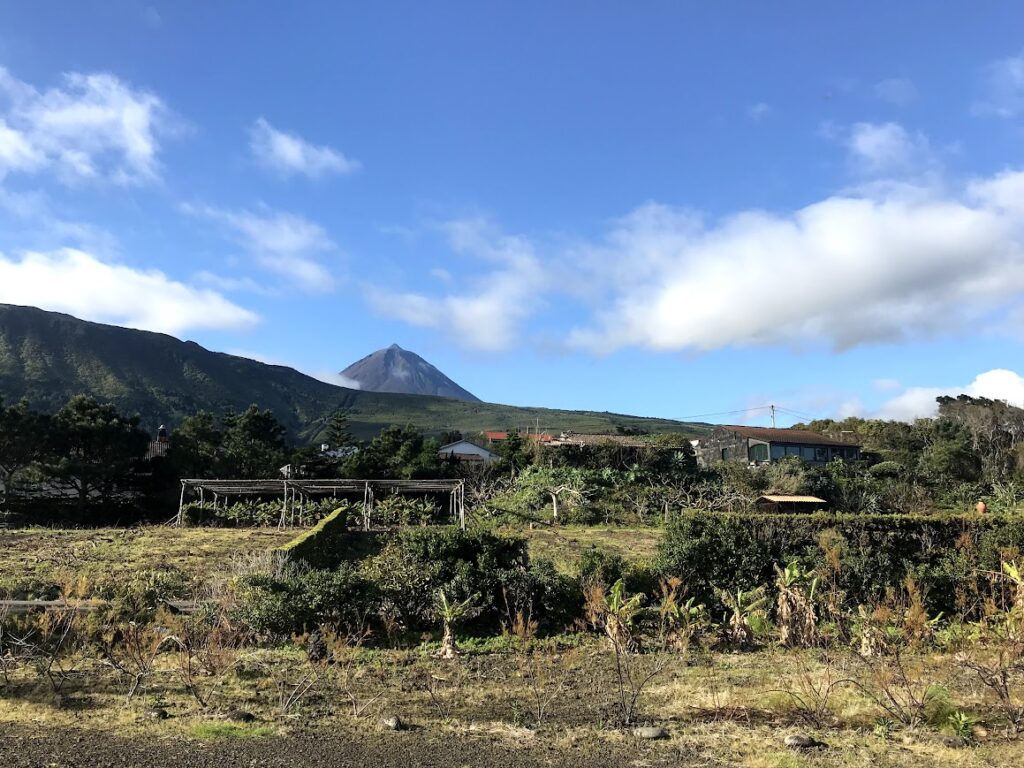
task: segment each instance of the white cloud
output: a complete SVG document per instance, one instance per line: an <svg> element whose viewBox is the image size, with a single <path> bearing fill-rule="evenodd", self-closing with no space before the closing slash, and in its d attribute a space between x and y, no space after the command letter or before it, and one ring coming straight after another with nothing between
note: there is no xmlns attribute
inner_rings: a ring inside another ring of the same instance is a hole
<svg viewBox="0 0 1024 768"><path fill-rule="evenodd" d="M986 69L982 98L974 103L972 110L975 114L1011 118L1024 112L1024 53L1008 57L990 63Z"/></svg>
<svg viewBox="0 0 1024 768"><path fill-rule="evenodd" d="M366 288L367 300L377 313L420 327L437 328L448 332L460 343L470 348L488 351L499 351L509 348L518 338L523 322L532 315L541 301L540 297L547 287L548 279L529 242L522 238L500 234L484 219L473 218L450 221L442 226L454 250L475 258L493 267L474 278L463 279L466 289L439 296L429 296L421 293L389 291L374 287Z"/></svg>
<svg viewBox="0 0 1024 768"><path fill-rule="evenodd" d="M175 334L198 328L242 328L258 323L258 317L250 311L232 303L216 292L193 287L171 279L157 270L146 271L103 261L84 251L73 249L61 249L50 252L26 252L17 260L0 255L0 302L34 306L49 310L69 313L79 318L153 331Z"/></svg>
<svg viewBox="0 0 1024 768"><path fill-rule="evenodd" d="M50 168L65 182L102 179L121 184L131 184L154 180L159 174L157 134L170 128L170 114L162 100L151 93L133 88L113 75L102 73L87 74L67 73L61 86L42 91L13 77L6 69L0 68L0 177L9 172L35 172Z"/></svg>
<svg viewBox="0 0 1024 768"><path fill-rule="evenodd" d="M847 138L847 146L856 169L869 174L886 174L907 170L930 157L930 153L927 140L922 135L911 135L899 123L889 122L879 124L862 122L852 125Z"/></svg>
<svg viewBox="0 0 1024 768"><path fill-rule="evenodd" d="M314 178L334 173L343 174L351 173L359 169L360 165L357 161L347 158L339 151L327 146L318 146L310 143L298 136L276 129L263 118L259 118L250 129L250 148L257 162L265 168L285 176L299 174Z"/></svg>
<svg viewBox="0 0 1024 768"><path fill-rule="evenodd" d="M907 78L898 77L883 80L875 84L874 91L876 98L896 106L905 106L915 101L918 96L917 88L913 81Z"/></svg>
<svg viewBox="0 0 1024 768"><path fill-rule="evenodd" d="M361 389L360 383L341 374L342 373L320 370L307 370L282 358L255 351L235 348L228 350L227 354L250 359L269 365L282 366L295 369L304 374L323 382L352 389Z"/></svg>
<svg viewBox="0 0 1024 768"><path fill-rule="evenodd" d="M940 387L912 387L883 404L877 415L881 418L909 421L915 418L934 416L938 410L936 399L941 396L956 396L962 394L996 400L1003 400L1018 406L1024 406L1024 377L1013 371L1005 369L994 369L980 374L970 383L962 386Z"/></svg>
<svg viewBox="0 0 1024 768"><path fill-rule="evenodd" d="M318 259L321 254L336 250L336 246L321 226L299 215L269 210L255 212L247 210L227 210L206 206L183 205L184 212L214 220L225 227L232 237L255 259L259 266L280 276L293 285L311 292L325 292L333 289L335 282L331 273Z"/></svg>
<svg viewBox="0 0 1024 768"><path fill-rule="evenodd" d="M832 196L791 213L742 212L708 225L689 212L649 203L618 223L604 244L590 247L584 262L589 273L576 280L605 287L597 321L572 333L570 343L602 353L629 345L661 350L706 350L743 345L826 343L840 349L873 342L888 342L960 329L1018 307L1024 299L1024 220L1015 212L1024 208L1024 196L1016 198L1014 190L1024 190L1024 175L1005 174L988 181L976 181L956 196L910 185L880 186L863 193Z"/></svg>

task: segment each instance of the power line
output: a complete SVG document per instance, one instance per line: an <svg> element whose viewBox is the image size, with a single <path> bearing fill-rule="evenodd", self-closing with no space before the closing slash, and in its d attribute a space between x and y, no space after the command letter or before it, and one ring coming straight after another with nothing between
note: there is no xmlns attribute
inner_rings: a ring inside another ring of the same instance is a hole
<svg viewBox="0 0 1024 768"><path fill-rule="evenodd" d="M681 416L675 417L675 419L680 421L716 416L740 414L769 409L772 406L767 405L761 406L744 409L729 411Z"/></svg>
<svg viewBox="0 0 1024 768"><path fill-rule="evenodd" d="M772 405L765 405L742 409L727 411L706 413L673 417L675 420L682 421L712 417L751 413L761 411L776 411L785 413L803 419L813 420L817 418L816 416L782 406Z"/></svg>

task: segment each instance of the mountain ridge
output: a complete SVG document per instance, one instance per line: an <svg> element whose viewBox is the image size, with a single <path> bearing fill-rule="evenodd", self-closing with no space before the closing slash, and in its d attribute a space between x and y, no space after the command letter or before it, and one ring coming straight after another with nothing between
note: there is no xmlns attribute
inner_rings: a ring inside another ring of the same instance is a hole
<svg viewBox="0 0 1024 768"><path fill-rule="evenodd" d="M539 422L544 429L608 434L627 427L653 433L673 431L695 436L707 432L708 425L591 411L573 411L462 401L433 396L369 392L326 383L285 366L269 364L206 349L194 341L183 341L169 335L80 320L70 315L21 306L0 303L0 395L7 404L25 398L34 408L54 412L73 394L85 393L142 417L142 426L153 434L161 422L172 427L184 417L203 409L217 415L230 410L241 410L253 403L273 411L294 439L313 443L323 438L329 418L341 408L347 412L353 433L367 439L389 424L408 424L432 435L451 430L473 433L489 429L521 428Z"/></svg>

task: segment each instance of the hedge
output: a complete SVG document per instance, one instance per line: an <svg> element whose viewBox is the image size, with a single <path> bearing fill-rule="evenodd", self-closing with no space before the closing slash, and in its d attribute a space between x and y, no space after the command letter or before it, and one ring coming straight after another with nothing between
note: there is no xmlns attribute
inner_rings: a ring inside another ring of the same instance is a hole
<svg viewBox="0 0 1024 768"><path fill-rule="evenodd" d="M839 545L839 568L835 578L850 607L882 598L888 589L898 588L910 572L925 593L930 611L963 612L977 606L977 595L984 585L986 572L999 572L1001 558L1018 559L1024 549L1024 516L963 515L939 516L799 514L743 514L684 512L671 522L659 549L658 571L680 577L699 599L714 603L717 589L751 588L775 582L774 566L796 558L805 566L827 572L824 544Z"/></svg>
<svg viewBox="0 0 1024 768"><path fill-rule="evenodd" d="M275 550L287 555L292 559L301 560L314 568L330 568L336 566L340 559L346 530L349 507L345 506L336 509L324 518L315 526Z"/></svg>

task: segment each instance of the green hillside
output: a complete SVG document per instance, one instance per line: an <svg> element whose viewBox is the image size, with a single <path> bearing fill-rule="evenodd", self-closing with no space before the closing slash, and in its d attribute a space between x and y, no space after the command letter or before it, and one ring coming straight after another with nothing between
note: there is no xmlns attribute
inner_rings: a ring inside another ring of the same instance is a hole
<svg viewBox="0 0 1024 768"><path fill-rule="evenodd" d="M210 351L193 342L184 342L170 336L83 321L70 316L33 308L0 304L0 396L9 403L26 397L35 408L54 411L72 395L85 392L142 417L143 427L152 432L161 423L172 426L184 416L203 409L218 414L254 403L272 410L295 438L310 441L317 439L327 418L339 408L347 408L354 433L366 438L388 424L411 424L430 433L453 429L468 432L539 424L545 429L611 434L618 427L632 427L651 432L677 431L695 435L707 432L707 425L605 413L508 406L417 395L364 392L327 384L286 367Z"/></svg>

